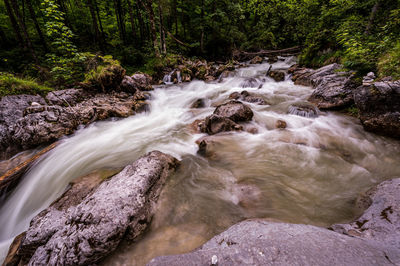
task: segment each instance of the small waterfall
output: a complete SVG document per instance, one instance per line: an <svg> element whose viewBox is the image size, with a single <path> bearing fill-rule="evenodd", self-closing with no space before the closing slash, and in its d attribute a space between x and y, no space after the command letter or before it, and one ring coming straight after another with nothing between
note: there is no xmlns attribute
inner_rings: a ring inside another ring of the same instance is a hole
<svg viewBox="0 0 400 266"><path fill-rule="evenodd" d="M181 73L182 72L178 71L176 72L177 76L178 83L182 83Z"/></svg>
<svg viewBox="0 0 400 266"><path fill-rule="evenodd" d="M169 85L169 84L173 84L172 77L172 76L175 71L174 69L173 71L172 71L168 74L164 76L163 81L163 83Z"/></svg>
<svg viewBox="0 0 400 266"><path fill-rule="evenodd" d="M297 104L293 105L290 105L288 111L289 114L300 116L308 118L315 118L319 116L320 112L318 108L312 105L308 104Z"/></svg>

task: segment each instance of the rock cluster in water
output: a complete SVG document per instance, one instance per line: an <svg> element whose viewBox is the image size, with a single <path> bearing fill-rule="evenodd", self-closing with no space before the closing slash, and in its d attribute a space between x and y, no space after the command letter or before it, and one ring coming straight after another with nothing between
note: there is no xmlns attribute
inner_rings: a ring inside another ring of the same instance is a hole
<svg viewBox="0 0 400 266"><path fill-rule="evenodd" d="M148 75L142 74L136 74L130 77L126 76L123 80L120 86L106 92L100 92L92 90L78 89L69 89L50 92L46 97L27 95L3 96L0 101L0 159L5 159L15 154L20 151L32 148L42 144L47 144L56 140L65 135L71 134L77 129L79 125L84 125L97 120L103 120L112 117L127 117L145 109L146 95L141 91L151 89L151 79Z"/></svg>
<svg viewBox="0 0 400 266"><path fill-rule="evenodd" d="M343 66L338 64L331 64L316 70L294 66L288 71L293 74L292 78L296 84L301 85L311 86L315 89L309 100L310 102L314 103L321 109L341 109L356 105L359 117L365 129L369 131L396 138L400 138L400 81L391 81L391 79L379 81L374 81L374 77L373 73L369 73L364 79L364 83L361 85L354 81L352 72L343 70Z"/></svg>
<svg viewBox="0 0 400 266"><path fill-rule="evenodd" d="M155 206L163 185L167 179L177 167L179 163L175 158L157 151L153 151L140 158L132 164L127 166L118 174L100 184L101 180L88 177L71 188L57 201L39 214L32 220L29 228L23 237L20 237L20 244L14 242L14 246L20 246L15 249L11 248L6 261L19 261L23 264L38 265L86 265L98 262L117 247L123 238L133 240L143 233L149 223L154 212Z"/></svg>

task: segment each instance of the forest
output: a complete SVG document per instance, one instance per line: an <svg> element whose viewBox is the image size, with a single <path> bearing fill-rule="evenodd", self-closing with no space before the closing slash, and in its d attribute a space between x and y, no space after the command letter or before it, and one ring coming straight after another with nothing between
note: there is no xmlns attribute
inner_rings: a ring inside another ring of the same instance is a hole
<svg viewBox="0 0 400 266"><path fill-rule="evenodd" d="M234 51L258 51L262 49L281 49L296 46L301 46L300 64L311 67L318 67L335 62L342 63L345 67L363 75L371 71L377 73L379 77L388 76L400 78L400 1L396 0L237 0L230 1L222 0L116 0L110 1L88 0L5 0L0 2L0 63L2 95L8 94L5 87L13 83L23 83L27 87L35 86L39 90L67 87L84 80L90 59L97 55L119 63L131 73L138 70L151 74L155 65L161 64L174 55L207 59L211 61L230 61Z"/></svg>
<svg viewBox="0 0 400 266"><path fill-rule="evenodd" d="M233 265L400 265L400 0L0 0L0 263L5 266L30 265L130 265L134 266Z"/></svg>

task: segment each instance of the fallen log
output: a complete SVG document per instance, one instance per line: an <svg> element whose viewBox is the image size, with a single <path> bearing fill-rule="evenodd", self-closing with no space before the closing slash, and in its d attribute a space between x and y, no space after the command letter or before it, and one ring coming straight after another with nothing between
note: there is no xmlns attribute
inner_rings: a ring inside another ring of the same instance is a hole
<svg viewBox="0 0 400 266"><path fill-rule="evenodd" d="M236 60L243 61L251 59L256 56L279 56L277 55L284 56L288 56L297 55L301 52L302 46L296 46L294 47L277 50L261 50L257 52L249 52L237 50L233 51L233 58Z"/></svg>

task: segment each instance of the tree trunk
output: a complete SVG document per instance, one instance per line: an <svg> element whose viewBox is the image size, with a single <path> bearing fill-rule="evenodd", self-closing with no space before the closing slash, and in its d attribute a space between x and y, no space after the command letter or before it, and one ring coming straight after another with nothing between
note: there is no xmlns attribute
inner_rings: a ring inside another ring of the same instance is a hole
<svg viewBox="0 0 400 266"><path fill-rule="evenodd" d="M158 44L156 32L156 28L154 12L152 6L152 0L139 0L141 3L145 8L146 9L149 16L150 26L152 42L153 42L153 47L156 58L160 56L158 49ZM144 1L145 1L145 3L141 2Z"/></svg>
<svg viewBox="0 0 400 266"><path fill-rule="evenodd" d="M102 43L98 26L96 14L95 9L95 7L92 0L88 0L88 4L90 12L92 18L92 22L95 33L95 40L99 47L102 52L104 52L104 48Z"/></svg>
<svg viewBox="0 0 400 266"><path fill-rule="evenodd" d="M373 26L376 14L380 7L380 1L378 0L374 5L371 11L370 18L364 33L365 35L369 35Z"/></svg>
<svg viewBox="0 0 400 266"><path fill-rule="evenodd" d="M145 39L144 26L143 18L142 17L140 8L137 2L136 4L136 13L138 18L139 24L140 37L140 41L141 47L143 44L143 40Z"/></svg>
<svg viewBox="0 0 400 266"><path fill-rule="evenodd" d="M12 1L12 7L15 15L19 26L22 30L23 35L26 46L31 54L32 57L37 65L39 65L39 61L37 57L32 44L26 27L23 21L21 14L19 10L17 1Z"/></svg>
<svg viewBox="0 0 400 266"><path fill-rule="evenodd" d="M9 0L4 0L4 1L9 18L15 34L17 38L18 44L22 46L20 47L26 48L26 46L21 34L20 29L17 22L12 10Z"/></svg>
<svg viewBox="0 0 400 266"><path fill-rule="evenodd" d="M126 0L128 1L128 5L130 21L132 33L133 40L136 40L137 36L136 38L136 32L135 21L133 11L133 7L131 1L132 0Z"/></svg>
<svg viewBox="0 0 400 266"><path fill-rule="evenodd" d="M97 19L100 29L101 38L103 45L103 49L106 49L106 43L107 45L106 39L103 28L101 20L100 15L99 9L97 4L97 0L92 0L94 1L94 5L96 10Z"/></svg>
<svg viewBox="0 0 400 266"><path fill-rule="evenodd" d="M166 46L165 37L165 33L163 24L163 17L162 12L161 1L159 0L158 1L159 18L160 22L160 31L161 49L161 53L165 55L167 53Z"/></svg>
<svg viewBox="0 0 400 266"><path fill-rule="evenodd" d="M177 6L177 2L176 0L172 0L172 8L171 8L173 13L172 15L175 26L175 35L178 36L178 23Z"/></svg>
<svg viewBox="0 0 400 266"><path fill-rule="evenodd" d="M114 6L116 14L118 29L119 29L120 37L124 45L125 43L126 45L126 41L125 26L122 11L121 0L114 0Z"/></svg>
<svg viewBox="0 0 400 266"><path fill-rule="evenodd" d="M201 3L201 24L202 22L201 29L200 46L201 53L204 53L204 0L202 0Z"/></svg>
<svg viewBox="0 0 400 266"><path fill-rule="evenodd" d="M38 21L37 21L35 12L32 5L31 0L26 0L27 5L30 13L31 18L34 23L35 27L40 39L40 41L46 53L49 51L47 46L46 41L42 32L39 25Z"/></svg>
<svg viewBox="0 0 400 266"><path fill-rule="evenodd" d="M0 39L2 46L3 48L3 46L5 47L8 43L6 36L0 24Z"/></svg>

